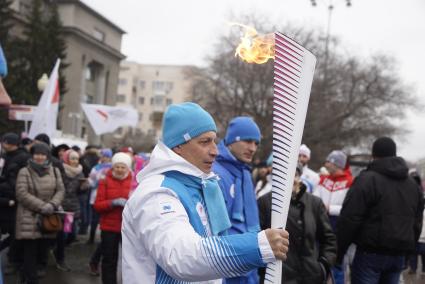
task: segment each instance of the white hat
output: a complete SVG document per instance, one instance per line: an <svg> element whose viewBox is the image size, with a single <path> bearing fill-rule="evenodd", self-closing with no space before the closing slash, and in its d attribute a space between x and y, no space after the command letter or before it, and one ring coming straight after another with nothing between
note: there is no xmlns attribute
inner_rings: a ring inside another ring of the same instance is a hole
<svg viewBox="0 0 425 284"><path fill-rule="evenodd" d="M132 163L131 157L126 153L120 152L119 152L115 154L114 155L112 158L112 165L119 163L125 164L130 170Z"/></svg>
<svg viewBox="0 0 425 284"><path fill-rule="evenodd" d="M311 152L311 150L304 144L303 143L300 147L299 152L299 154L302 154L308 157L309 158L310 158Z"/></svg>

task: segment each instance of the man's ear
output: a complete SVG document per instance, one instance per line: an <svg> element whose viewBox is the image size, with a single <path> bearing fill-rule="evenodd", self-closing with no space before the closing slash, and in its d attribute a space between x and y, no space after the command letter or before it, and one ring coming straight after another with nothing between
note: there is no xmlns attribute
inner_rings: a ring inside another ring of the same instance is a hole
<svg viewBox="0 0 425 284"><path fill-rule="evenodd" d="M182 150L182 146L181 148L182 145L179 145L171 149L176 153L176 154L181 155Z"/></svg>

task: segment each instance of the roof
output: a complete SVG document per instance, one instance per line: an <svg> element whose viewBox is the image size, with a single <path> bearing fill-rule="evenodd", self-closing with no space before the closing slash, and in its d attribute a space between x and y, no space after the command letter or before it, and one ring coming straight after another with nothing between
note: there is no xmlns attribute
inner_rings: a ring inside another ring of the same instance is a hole
<svg viewBox="0 0 425 284"><path fill-rule="evenodd" d="M83 2L79 0L54 0L59 4L75 4L79 6L94 16L100 19L120 32L120 33L125 34L126 32L121 28L95 10L90 7Z"/></svg>

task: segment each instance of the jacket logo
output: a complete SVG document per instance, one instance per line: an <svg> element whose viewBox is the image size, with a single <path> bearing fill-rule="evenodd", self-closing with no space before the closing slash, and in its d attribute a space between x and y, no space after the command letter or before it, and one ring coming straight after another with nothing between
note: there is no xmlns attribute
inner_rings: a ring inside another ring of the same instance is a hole
<svg viewBox="0 0 425 284"><path fill-rule="evenodd" d="M161 209L160 214L163 215L171 213L175 213L175 209L174 211L172 204L168 202L163 202L165 203L160 203L160 205Z"/></svg>

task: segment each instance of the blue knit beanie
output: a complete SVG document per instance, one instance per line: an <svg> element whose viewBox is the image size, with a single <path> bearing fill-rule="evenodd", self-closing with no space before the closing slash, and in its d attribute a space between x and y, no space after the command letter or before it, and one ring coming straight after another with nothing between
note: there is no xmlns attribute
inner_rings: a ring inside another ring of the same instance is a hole
<svg viewBox="0 0 425 284"><path fill-rule="evenodd" d="M197 104L189 102L178 104L173 104L168 107L163 118L163 123L162 138L165 145L171 149L188 141L206 132L211 131L217 132L216 124L210 114Z"/></svg>
<svg viewBox="0 0 425 284"><path fill-rule="evenodd" d="M235 118L231 120L227 129L226 135L224 141L226 146L238 141L255 140L258 144L261 139L261 134L258 126L251 117L244 116L240 116Z"/></svg>

